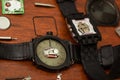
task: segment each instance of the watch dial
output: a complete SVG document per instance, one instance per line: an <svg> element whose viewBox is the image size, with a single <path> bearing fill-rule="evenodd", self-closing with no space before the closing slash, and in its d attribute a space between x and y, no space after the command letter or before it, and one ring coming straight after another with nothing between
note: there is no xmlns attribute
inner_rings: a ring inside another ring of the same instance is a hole
<svg viewBox="0 0 120 80"><path fill-rule="evenodd" d="M73 23L77 31L80 36L85 35L96 34L95 30L94 30L93 26L90 22L89 18L83 18L85 19L77 20L72 20Z"/></svg>
<svg viewBox="0 0 120 80"><path fill-rule="evenodd" d="M66 57L66 51L62 44L57 41L50 39L46 40L44 40L39 43L36 49L37 53L37 55L41 61L45 64L49 66L58 66L62 65L65 61Z"/></svg>
<svg viewBox="0 0 120 80"><path fill-rule="evenodd" d="M90 30L88 25L85 23L79 22L78 25L78 32L79 30L82 34L89 33Z"/></svg>

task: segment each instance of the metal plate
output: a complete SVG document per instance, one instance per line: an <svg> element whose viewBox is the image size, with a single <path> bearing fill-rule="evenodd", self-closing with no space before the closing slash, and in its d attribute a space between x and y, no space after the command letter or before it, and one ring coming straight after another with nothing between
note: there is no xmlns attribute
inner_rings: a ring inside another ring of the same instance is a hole
<svg viewBox="0 0 120 80"><path fill-rule="evenodd" d="M0 29L5 30L9 28L10 26L10 21L7 17L1 16L0 17Z"/></svg>

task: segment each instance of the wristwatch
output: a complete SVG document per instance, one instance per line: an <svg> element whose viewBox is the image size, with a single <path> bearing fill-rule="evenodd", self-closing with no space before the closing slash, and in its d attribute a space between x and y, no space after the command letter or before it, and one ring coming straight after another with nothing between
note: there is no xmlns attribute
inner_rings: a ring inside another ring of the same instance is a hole
<svg viewBox="0 0 120 80"><path fill-rule="evenodd" d="M75 6L75 0L57 0L57 2L59 6L60 10L65 18L66 22L71 33L73 37L80 46L81 49L80 53L81 57L81 61L83 65L85 71L92 80L106 80L107 76L104 71L104 70L99 63L98 59L97 58L97 45L98 41L102 40L101 39L101 36L99 31L98 30L96 25L93 20L88 16L90 15L85 15L82 13L78 12Z"/></svg>
<svg viewBox="0 0 120 80"><path fill-rule="evenodd" d="M80 49L81 62L83 65L85 71L92 80L110 80L115 77L118 77L120 72L115 69L117 65L117 63L120 63L117 56L119 55L119 52L118 52L120 48L119 46L114 47L110 46L111 45L101 47L97 52L97 42L101 40L101 36L99 30L98 30L96 25L97 25L91 17L88 16L90 15L84 15L83 13L79 13L76 8L75 5L74 0L57 0L57 2L59 6L60 10L65 18L66 22L71 33L73 37L80 46L81 51ZM103 66L107 67L113 64L115 64L111 67L113 67L111 73L108 75L105 73L103 68L101 67ZM116 64L116 59L118 60ZM117 74L114 74L115 73Z"/></svg>
<svg viewBox="0 0 120 80"><path fill-rule="evenodd" d="M56 36L55 35L54 37L52 32L46 32L48 33L44 36L42 36L32 39L32 41L28 42L27 42L16 44L0 43L0 59L4 59L17 60L32 60L38 68L39 68L50 71L55 71L63 69L68 67L74 63L80 62L80 47L77 45L72 44L68 41L64 40L61 39Z"/></svg>
<svg viewBox="0 0 120 80"><path fill-rule="evenodd" d="M97 25L117 25L119 21L120 16L118 7L116 3L115 4L115 0L87 0L86 11L88 15L92 18Z"/></svg>

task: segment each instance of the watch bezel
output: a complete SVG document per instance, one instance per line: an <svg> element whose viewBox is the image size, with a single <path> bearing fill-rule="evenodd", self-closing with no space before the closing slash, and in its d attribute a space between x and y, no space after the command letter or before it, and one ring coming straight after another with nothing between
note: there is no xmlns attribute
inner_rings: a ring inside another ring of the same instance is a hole
<svg viewBox="0 0 120 80"><path fill-rule="evenodd" d="M33 59L35 64L38 68L42 68L42 69L51 71L55 71L59 70L64 69L70 66L72 61L71 57L70 53L71 55L70 47L71 49L69 41L66 41L54 36L48 35L44 36L42 36L38 38L35 38L33 41L33 47L34 55ZM58 66L49 66L42 62L37 55L36 49L38 44L42 41L44 40L48 40L46 39L51 39L56 41L60 43L64 48L66 52L66 58L64 63Z"/></svg>

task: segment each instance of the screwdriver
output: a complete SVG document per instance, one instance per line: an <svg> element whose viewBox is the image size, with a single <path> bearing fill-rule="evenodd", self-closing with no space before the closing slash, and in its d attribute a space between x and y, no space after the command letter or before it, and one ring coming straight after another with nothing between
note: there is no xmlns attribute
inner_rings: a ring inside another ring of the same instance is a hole
<svg viewBox="0 0 120 80"><path fill-rule="evenodd" d="M34 2L35 6L47 7L49 7L54 8L55 6L55 5L42 3L35 2L35 4Z"/></svg>
<svg viewBox="0 0 120 80"><path fill-rule="evenodd" d="M4 36L0 36L0 40L17 40L17 38L8 37Z"/></svg>
<svg viewBox="0 0 120 80"><path fill-rule="evenodd" d="M28 77L24 77L14 78L8 78L4 80L31 80L32 79L29 75Z"/></svg>

